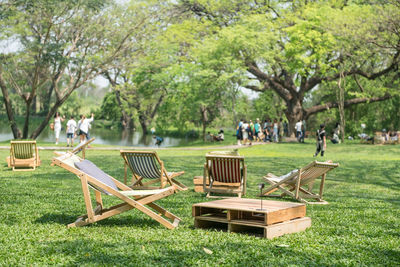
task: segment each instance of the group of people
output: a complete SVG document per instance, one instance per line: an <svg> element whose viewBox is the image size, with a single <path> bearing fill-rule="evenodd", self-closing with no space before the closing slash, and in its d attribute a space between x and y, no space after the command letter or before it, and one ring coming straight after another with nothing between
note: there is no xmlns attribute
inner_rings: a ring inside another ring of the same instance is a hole
<svg viewBox="0 0 400 267"><path fill-rule="evenodd" d="M221 128L220 131L216 134L215 135L210 133L209 131L206 136L206 141L224 141L224 132Z"/></svg>
<svg viewBox="0 0 400 267"><path fill-rule="evenodd" d="M245 120L240 120L237 127L236 138L237 136L238 145L246 145L248 142L250 146L253 141L266 142L279 142L282 136L288 134L288 126L287 122L283 122L283 119L275 119L272 121L271 119L267 119L262 123L258 117L254 124L252 120L247 121Z"/></svg>
<svg viewBox="0 0 400 267"><path fill-rule="evenodd" d="M71 115L69 120L68 120L66 125L67 145L72 147L74 143L74 139L78 136L80 137L80 143L84 142L89 139L90 139L89 132L91 128L91 124L94 119L94 114L92 113L90 118L88 118L84 115L81 115L78 123L74 120L74 116ZM53 125L49 126L54 129L56 141L55 143L56 145L59 143L59 139L62 128L62 123L65 119L65 116L60 116L59 112L56 112Z"/></svg>

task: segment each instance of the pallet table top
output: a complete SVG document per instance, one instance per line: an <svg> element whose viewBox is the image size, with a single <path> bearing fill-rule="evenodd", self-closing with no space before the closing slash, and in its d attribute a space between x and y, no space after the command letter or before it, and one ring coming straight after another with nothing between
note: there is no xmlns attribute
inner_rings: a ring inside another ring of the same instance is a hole
<svg viewBox="0 0 400 267"><path fill-rule="evenodd" d="M227 198L229 199L224 199L194 204L193 207L200 207L221 209L232 210L244 211L262 213L271 213L288 209L303 207L305 208L305 204L300 203L284 202L280 201L264 200L255 199L235 198ZM263 210L260 210L261 206L261 200L262 204Z"/></svg>

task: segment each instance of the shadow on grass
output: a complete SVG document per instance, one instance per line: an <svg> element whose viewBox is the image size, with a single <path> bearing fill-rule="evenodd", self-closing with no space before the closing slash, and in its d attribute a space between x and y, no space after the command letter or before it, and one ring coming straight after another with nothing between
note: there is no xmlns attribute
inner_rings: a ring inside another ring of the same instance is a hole
<svg viewBox="0 0 400 267"><path fill-rule="evenodd" d="M120 216L116 215L116 217L111 217L95 223L84 226L85 227L92 227L111 226L116 227L114 226L127 227L131 226L140 227L154 227L160 224L150 218L144 218L129 216ZM53 224L53 223L65 225L72 223L76 220L79 215L75 216L65 214L61 213L58 214L54 213L47 213L40 217L35 220L35 223L46 224Z"/></svg>

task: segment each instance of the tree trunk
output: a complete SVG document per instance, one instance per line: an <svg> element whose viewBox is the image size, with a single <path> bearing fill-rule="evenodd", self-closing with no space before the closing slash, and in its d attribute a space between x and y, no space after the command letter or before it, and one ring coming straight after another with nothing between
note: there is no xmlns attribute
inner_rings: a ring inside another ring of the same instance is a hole
<svg viewBox="0 0 400 267"><path fill-rule="evenodd" d="M289 123L288 124L288 134L290 137L294 137L295 133L295 124L299 121L303 120L304 116L304 111L302 107L302 101L298 99L293 99L285 103L287 107L285 111L284 111Z"/></svg>
<svg viewBox="0 0 400 267"><path fill-rule="evenodd" d="M74 89L65 94L63 98L59 99L48 112L46 115L45 119L42 122L32 133L30 137L32 139L36 139L44 129L47 125L58 109L68 98L71 94L76 88L74 88Z"/></svg>
<svg viewBox="0 0 400 267"><path fill-rule="evenodd" d="M340 117L340 122L341 128L340 126L341 133L341 137L342 143L344 143L345 137L345 123L346 123L345 119L344 106L345 100L344 95L345 83L345 79L343 75L343 73L341 73L341 75L337 83L338 85L337 95L338 105ZM343 84L342 86L342 82L343 80Z"/></svg>
<svg viewBox="0 0 400 267"><path fill-rule="evenodd" d="M47 91L43 100L43 107L42 114L46 114L48 113L50 109L51 97L54 89L54 85L52 85L48 88L50 89Z"/></svg>
<svg viewBox="0 0 400 267"><path fill-rule="evenodd" d="M4 103L6 110L8 118L10 124L14 139L20 139L22 135L21 136L21 132L18 127L15 120L11 101L9 97L8 91L5 84L1 74L1 71L0 73L0 86L2 91Z"/></svg>
<svg viewBox="0 0 400 267"><path fill-rule="evenodd" d="M146 118L147 117L141 114L140 116L139 114L139 122L141 126L143 134L143 135L147 135L148 133L148 127L149 123Z"/></svg>
<svg viewBox="0 0 400 267"><path fill-rule="evenodd" d="M118 90L114 90L117 102L121 109L122 117L122 124L125 130L129 129L133 129L134 127L133 121L131 117L128 114L123 107L120 95L120 91Z"/></svg>
<svg viewBox="0 0 400 267"><path fill-rule="evenodd" d="M31 107L31 102L32 101L28 100L26 102L26 108L25 119L23 131L23 139L27 139L28 138L29 126L30 117Z"/></svg>
<svg viewBox="0 0 400 267"><path fill-rule="evenodd" d="M202 125L202 131L203 141L206 141L206 129L208 120L207 109L206 107L202 105L200 108L201 117Z"/></svg>

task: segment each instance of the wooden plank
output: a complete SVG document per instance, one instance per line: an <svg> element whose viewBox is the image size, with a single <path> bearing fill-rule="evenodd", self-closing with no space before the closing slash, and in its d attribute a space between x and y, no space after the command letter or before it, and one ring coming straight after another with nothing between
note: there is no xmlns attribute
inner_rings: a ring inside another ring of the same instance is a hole
<svg viewBox="0 0 400 267"><path fill-rule="evenodd" d="M303 231L311 226L311 218L307 217L303 217L305 218L301 218L289 221L276 224L265 227L264 232L264 237L270 239L281 236L287 234Z"/></svg>
<svg viewBox="0 0 400 267"><path fill-rule="evenodd" d="M299 203L287 202L267 200L262 200L263 206L264 211L259 211L261 204L261 200L254 199L234 198L227 198L229 199L224 199L194 204L194 206L199 207L216 208L230 210L236 210L252 212L265 213L272 213L272 212L290 208L293 208L301 206L305 207L305 204Z"/></svg>
<svg viewBox="0 0 400 267"><path fill-rule="evenodd" d="M267 226L268 225L274 224L276 223L294 219L297 218L305 217L306 213L306 207L304 204L303 206L293 207L279 210L269 213L266 214L265 222Z"/></svg>
<svg viewBox="0 0 400 267"><path fill-rule="evenodd" d="M225 218L221 216L196 216L195 218L196 220L211 221L223 223L228 223L228 222L227 218Z"/></svg>

